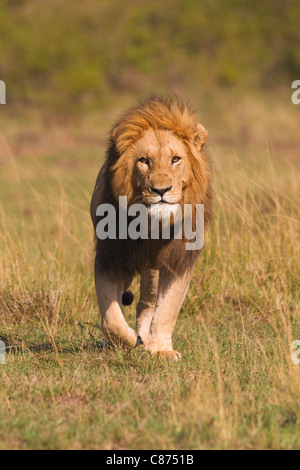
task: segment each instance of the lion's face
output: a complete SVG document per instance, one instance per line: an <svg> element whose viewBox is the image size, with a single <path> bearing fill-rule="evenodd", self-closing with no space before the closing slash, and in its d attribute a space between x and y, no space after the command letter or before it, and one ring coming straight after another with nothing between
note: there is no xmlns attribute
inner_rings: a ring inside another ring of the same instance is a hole
<svg viewBox="0 0 300 470"><path fill-rule="evenodd" d="M189 170L189 164L185 145L173 134L170 131L162 130L155 131L151 129L146 132L142 138L138 140L131 150L131 154L134 164L132 174L132 183L134 188L134 192L139 202L144 204L149 207L151 205L158 205L162 211L168 211L170 205L174 205L180 203L182 199L182 193L187 181Z"/></svg>
<svg viewBox="0 0 300 470"><path fill-rule="evenodd" d="M190 186L190 182L193 172L193 168L191 168L191 157L186 146L182 140L169 130L159 130L149 129L134 143L127 149L117 162L113 179L114 193L117 200L119 196L128 196L129 204L140 203L148 207L153 215L157 212L162 216L166 215L178 208L179 204L183 205L185 188Z"/></svg>

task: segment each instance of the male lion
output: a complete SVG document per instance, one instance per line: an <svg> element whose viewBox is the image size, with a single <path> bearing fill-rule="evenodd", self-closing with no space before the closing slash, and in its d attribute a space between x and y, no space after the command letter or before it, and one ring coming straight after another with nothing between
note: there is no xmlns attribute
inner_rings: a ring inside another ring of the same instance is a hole
<svg viewBox="0 0 300 470"><path fill-rule="evenodd" d="M106 160L99 173L91 203L91 214L95 230L100 219L96 214L98 205L111 203L119 214L119 196L127 196L128 206L138 202L149 208L149 218L157 206L161 210L161 218L170 213L170 206L177 204L192 204L194 220L196 204L204 204L205 222L211 218L211 203L212 195L208 162L202 149L207 137L207 132L203 126L197 122L195 115L188 106L175 97L163 99L156 96L151 96L139 105L128 110L112 129L106 155ZM96 239L95 282L104 335L110 343L115 344L126 342L133 346L143 344L146 350L177 360L182 356L172 348L172 335L178 315L188 289L198 251L187 251L185 239L175 239L173 235L169 240L161 239L133 239L117 236L116 239ZM133 297L128 289L135 274L140 274L140 297L137 308L136 331L129 327L122 312L121 303L130 304Z"/></svg>

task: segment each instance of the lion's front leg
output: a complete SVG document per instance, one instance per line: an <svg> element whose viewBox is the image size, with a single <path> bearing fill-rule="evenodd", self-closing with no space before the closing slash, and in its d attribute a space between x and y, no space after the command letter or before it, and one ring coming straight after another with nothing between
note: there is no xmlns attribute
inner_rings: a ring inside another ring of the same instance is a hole
<svg viewBox="0 0 300 470"><path fill-rule="evenodd" d="M148 338L150 327L154 314L156 307L158 292L159 270L150 269L145 271L141 274L140 287L140 298L137 307L137 315L136 319L137 331L144 344L145 344Z"/></svg>
<svg viewBox="0 0 300 470"><path fill-rule="evenodd" d="M103 333L109 342L113 344L126 343L132 346L136 346L138 335L132 328L131 329L125 320L122 310L121 305L122 296L124 284L124 280L113 280L108 276L95 272L95 285L101 317L101 325Z"/></svg>
<svg viewBox="0 0 300 470"><path fill-rule="evenodd" d="M146 343L145 348L153 353L159 353L160 355L168 357L176 361L181 357L180 353L173 351L172 340L172 336L179 312L184 300L192 275L192 269L187 271L184 275L178 277L178 276L170 274L162 276L159 281L158 298L156 310L154 314L150 329L150 333Z"/></svg>

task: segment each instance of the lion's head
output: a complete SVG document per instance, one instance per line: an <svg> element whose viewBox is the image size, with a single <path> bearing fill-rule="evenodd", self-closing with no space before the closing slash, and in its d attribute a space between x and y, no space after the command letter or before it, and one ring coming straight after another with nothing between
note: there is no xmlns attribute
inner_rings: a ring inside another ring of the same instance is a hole
<svg viewBox="0 0 300 470"><path fill-rule="evenodd" d="M210 189L209 174L207 160L202 150L207 138L207 132L203 126L199 124L194 113L176 98L164 99L156 97L151 97L138 106L129 110L114 127L111 136L111 147L108 156L108 160L111 164L113 194L116 200L121 196L127 195L129 203L142 203L148 206L157 204L162 211L169 212L170 205L179 204L185 204L208 203ZM207 210L210 214L210 204Z"/></svg>
<svg viewBox="0 0 300 470"><path fill-rule="evenodd" d="M136 107L130 109L121 117L112 130L101 182L93 204L111 203L118 209L119 196L127 196L128 204L141 203L155 211L159 209L160 214L169 216L171 208L177 205L191 204L195 210L196 204L204 204L205 222L211 218L211 202L212 198L208 162L203 150L207 137L207 131L197 120L194 112L177 98L162 98L151 96ZM176 270L188 263L193 264L196 253L188 253L182 240L175 239L158 241L148 240L117 240L97 241L97 257L99 264L112 271L120 268L132 272L140 271L142 265L157 264L158 258L160 265Z"/></svg>

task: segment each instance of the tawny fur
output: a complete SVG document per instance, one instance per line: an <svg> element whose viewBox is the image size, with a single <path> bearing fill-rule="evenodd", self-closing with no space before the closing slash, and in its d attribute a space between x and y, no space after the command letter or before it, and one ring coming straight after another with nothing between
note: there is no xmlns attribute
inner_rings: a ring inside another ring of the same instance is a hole
<svg viewBox="0 0 300 470"><path fill-rule="evenodd" d="M97 225L96 209L100 204L107 203L114 205L118 212L118 196L127 196L129 206L135 202L144 203L150 212L152 201L159 204L163 201L162 206L191 204L193 208L193 224L195 229L195 216L196 204L203 204L206 224L212 217L212 194L208 161L203 149L207 136L207 131L198 122L194 113L177 98L164 99L152 96L124 114L111 131L105 162L99 173L91 205L91 214L95 229ZM114 344L144 345L145 349L162 357L170 358L176 361L180 359L181 354L173 350L172 336L178 315L188 289L198 251L187 251L185 239L180 240L172 238L166 240L116 239L96 240L95 275L95 283L101 318L102 329L108 341ZM130 328L125 319L121 308L122 298L129 304L128 289L135 273L140 273L140 297L137 307L136 329ZM152 188L167 188L169 192L160 199ZM146 169L142 160L146 154L149 161ZM181 155L174 165L172 155ZM127 295L121 297L125 290Z"/></svg>
<svg viewBox="0 0 300 470"><path fill-rule="evenodd" d="M106 155L106 161L102 170L102 187L94 194L93 207L97 207L101 203L112 203L118 211L118 195L127 196L130 204L137 197L132 180L134 161L130 154L130 150L134 145L149 129L170 131L182 141L187 151L190 165L189 180L181 201L181 205L192 204L195 210L196 204L204 204L206 224L212 217L212 193L208 161L203 149L207 134L206 130L198 123L195 113L185 104L178 99L173 97L164 99L156 96L151 96L137 106L130 109L123 115L112 129ZM104 272L114 277L128 275L129 277L147 268L166 270L181 273L194 264L198 251L186 251L186 240L128 240L96 240L96 267L100 272ZM93 221L96 226L97 220L92 213Z"/></svg>

